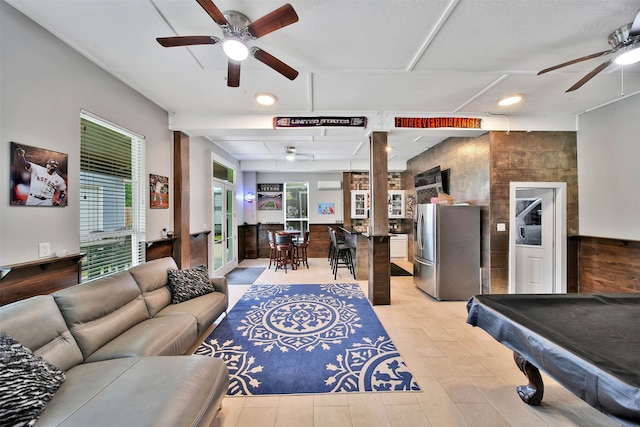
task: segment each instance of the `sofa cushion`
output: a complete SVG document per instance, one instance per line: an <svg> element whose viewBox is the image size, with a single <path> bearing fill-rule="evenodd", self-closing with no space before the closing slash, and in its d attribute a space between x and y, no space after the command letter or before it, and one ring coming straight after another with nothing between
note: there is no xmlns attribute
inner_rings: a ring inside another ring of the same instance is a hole
<svg viewBox="0 0 640 427"><path fill-rule="evenodd" d="M171 304L166 307L157 313L156 317L179 314L180 313L188 313L196 319L197 325L198 335L202 334L227 308L227 296L221 292L214 292L176 304Z"/></svg>
<svg viewBox="0 0 640 427"><path fill-rule="evenodd" d="M198 336L196 320L191 314L182 313L169 317L161 317L148 319L132 327L98 349L87 358L85 362L92 362L109 359L125 357L182 355L192 346Z"/></svg>
<svg viewBox="0 0 640 427"><path fill-rule="evenodd" d="M0 333L0 418L2 425L21 426L33 425L53 396L65 379L65 372L53 366L11 337L4 333Z"/></svg>
<svg viewBox="0 0 640 427"><path fill-rule="evenodd" d="M179 269L174 259L170 257L164 257L158 259L152 260L131 268L129 271L137 283L141 291L151 317L155 316L156 313L171 303L171 293L168 284L168 269Z"/></svg>
<svg viewBox="0 0 640 427"><path fill-rule="evenodd" d="M65 371L78 364L83 363L83 356L76 342L71 334L59 309L51 295L42 295L14 302L0 307L0 332L4 332L12 337L51 364Z"/></svg>
<svg viewBox="0 0 640 427"><path fill-rule="evenodd" d="M193 298L207 294L216 291L209 278L208 272L208 268L203 264L183 270L168 269L168 282L172 295L172 303L175 304L183 302Z"/></svg>
<svg viewBox="0 0 640 427"><path fill-rule="evenodd" d="M135 325L149 318L147 308L142 298L140 289L131 275L127 271L101 279L67 288L53 294L55 301L63 315L70 330L82 352L85 359L98 349Z"/></svg>
<svg viewBox="0 0 640 427"><path fill-rule="evenodd" d="M228 387L228 372L222 360L208 357L186 356L161 356L163 357L123 358L79 365L67 372L67 379L58 391L38 421L38 425L62 425L66 427L159 426L209 426Z"/></svg>

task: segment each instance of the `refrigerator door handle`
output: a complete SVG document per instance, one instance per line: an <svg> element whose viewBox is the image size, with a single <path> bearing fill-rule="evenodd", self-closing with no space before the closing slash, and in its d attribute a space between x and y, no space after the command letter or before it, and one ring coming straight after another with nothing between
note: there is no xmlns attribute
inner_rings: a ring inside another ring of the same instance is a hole
<svg viewBox="0 0 640 427"><path fill-rule="evenodd" d="M432 267L433 267L437 264L433 261L430 261L426 259L422 258L414 258L416 262L422 264Z"/></svg>
<svg viewBox="0 0 640 427"><path fill-rule="evenodd" d="M417 235L418 249L419 247L421 254L424 247L424 235L423 231L424 217L421 213L418 217Z"/></svg>

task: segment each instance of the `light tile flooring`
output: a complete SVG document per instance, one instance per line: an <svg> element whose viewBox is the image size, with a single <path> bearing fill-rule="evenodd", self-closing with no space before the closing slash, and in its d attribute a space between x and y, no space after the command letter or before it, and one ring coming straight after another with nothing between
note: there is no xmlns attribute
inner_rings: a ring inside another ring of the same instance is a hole
<svg viewBox="0 0 640 427"><path fill-rule="evenodd" d="M391 305L373 307L376 313L420 385L422 392L384 393L364 393L238 397L226 397L215 424L221 427L250 427L290 426L294 427L389 426L407 427L430 426L620 426L616 422L591 407L543 374L545 393L542 406L531 407L521 402L514 388L527 382L513 362L512 352L496 341L482 330L466 324L466 302L437 302L417 289L409 277L391 277ZM254 283L259 284L317 284L334 282L327 259L310 259L310 267L286 272L266 269ZM249 285L229 285L230 307L248 289ZM268 266L268 259L244 260L238 267ZM340 269L337 282L355 282L346 269ZM409 262L395 262L410 272L412 268ZM367 294L367 281L357 281Z"/></svg>

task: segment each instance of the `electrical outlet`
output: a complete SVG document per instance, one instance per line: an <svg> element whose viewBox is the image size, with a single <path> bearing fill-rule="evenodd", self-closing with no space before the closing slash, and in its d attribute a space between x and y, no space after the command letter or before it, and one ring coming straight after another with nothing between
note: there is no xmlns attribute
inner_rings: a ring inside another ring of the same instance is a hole
<svg viewBox="0 0 640 427"><path fill-rule="evenodd" d="M44 258L42 257L47 257L51 256L50 246L50 242L45 242L43 243L39 243L39 257Z"/></svg>

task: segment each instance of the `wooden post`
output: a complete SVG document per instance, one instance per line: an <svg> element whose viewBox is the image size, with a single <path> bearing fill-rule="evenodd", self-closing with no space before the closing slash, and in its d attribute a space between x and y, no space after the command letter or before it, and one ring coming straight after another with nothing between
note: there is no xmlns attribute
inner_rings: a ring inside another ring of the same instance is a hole
<svg viewBox="0 0 640 427"><path fill-rule="evenodd" d="M372 132L370 139L370 168L369 175L371 206L370 213L369 254L369 272L368 287L369 299L373 305L390 305L390 239L388 231L388 177L387 132Z"/></svg>
<svg viewBox="0 0 640 427"><path fill-rule="evenodd" d="M174 183L173 187L174 197L174 224L175 236L177 240L174 246L174 257L179 268L189 268L191 255L190 250L190 218L189 214L190 204L190 190L189 147L189 137L185 134L178 131L174 131Z"/></svg>
<svg viewBox="0 0 640 427"><path fill-rule="evenodd" d="M343 216L344 220L343 224L345 229L351 229L352 226L351 221L351 172L343 172Z"/></svg>

